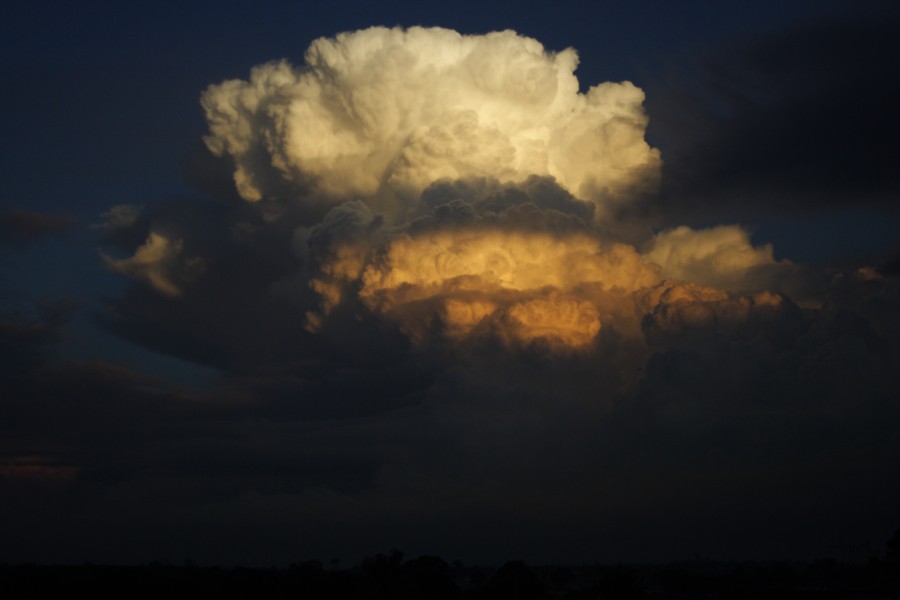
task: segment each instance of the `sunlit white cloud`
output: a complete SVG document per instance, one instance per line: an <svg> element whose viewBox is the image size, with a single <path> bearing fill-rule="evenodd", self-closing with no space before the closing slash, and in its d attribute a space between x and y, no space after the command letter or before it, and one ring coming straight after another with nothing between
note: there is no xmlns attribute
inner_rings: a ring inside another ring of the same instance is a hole
<svg viewBox="0 0 900 600"><path fill-rule="evenodd" d="M643 255L646 260L660 266L664 276L720 288L741 290L756 287L761 284L761 271L766 268L791 266L789 261L778 261L774 258L772 244L754 246L747 231L738 225L721 225L705 229L693 229L683 226L661 232L652 239Z"/></svg>
<svg viewBox="0 0 900 600"><path fill-rule="evenodd" d="M306 52L305 63L297 68L284 61L255 66L248 81L232 80L208 88L201 99L211 130L205 141L214 153L234 160L237 191L246 201L308 192L339 199L373 196L381 192L417 194L437 180L488 176L504 181L521 181L532 174L552 176L572 194L601 203L623 196L635 185L652 185L658 174L660 155L644 141L647 118L642 107L644 93L631 83L600 83L582 95L574 73L578 60L575 50L547 51L538 41L507 31L471 36L440 28L375 28L315 40Z"/></svg>

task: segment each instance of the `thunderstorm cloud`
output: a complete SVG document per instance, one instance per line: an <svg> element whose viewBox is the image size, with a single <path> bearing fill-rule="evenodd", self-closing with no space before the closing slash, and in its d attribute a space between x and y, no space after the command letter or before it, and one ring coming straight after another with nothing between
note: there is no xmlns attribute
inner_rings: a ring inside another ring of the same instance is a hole
<svg viewBox="0 0 900 600"><path fill-rule="evenodd" d="M0 490L51 485L74 490L85 523L103 523L122 506L148 506L143 539L154 539L153 523L178 521L202 540L227 522L242 532L275 527L310 543L311 554L359 548L361 536L440 553L484 542L487 560L518 553L523 530L534 534L534 547L590 549L594 539L634 536L635 556L658 558L679 544L642 551L666 527L693 535L712 548L723 530L760 539L791 519L812 531L835 513L834 485L882 486L879 475L898 463L900 292L895 263L831 267L791 261L727 213L738 178L708 178L702 196L690 201L692 170L681 164L681 179L667 187L664 155L648 141L647 97L633 82L578 82L575 49L552 50L511 30L468 36L446 28L372 28L314 40L299 63L279 60L254 67L247 76L207 86L199 98L207 125L202 157L187 167L201 195L110 208L93 230L102 242L101 262L128 286L91 315L105 330L142 349L210 370L211 384L194 388L105 363L62 360L55 354L72 311L62 305L0 312L0 350L10 413L34 431L1 422ZM70 226L64 217L5 212L0 224L18 246ZM53 536L29 537L45 517L65 508L51 502L14 527L14 539L37 545ZM721 220L681 221L721 195ZM540 549L534 556L572 559Z"/></svg>
<svg viewBox="0 0 900 600"><path fill-rule="evenodd" d="M282 61L254 67L248 80L232 80L208 87L201 99L210 130L204 141L212 153L231 160L237 194L250 203L280 202L283 208L266 214L270 222L299 207L310 207L294 232L292 246L301 263L292 284L309 333L336 328L328 322L359 310L392 323L415 345L485 336L523 346L541 340L548 347L590 348L604 325L634 332L641 313L657 312L678 281L691 282L693 292L677 295L678 303L707 302L722 295L697 285L757 293L742 284L749 269L775 264L770 247L753 248L746 232L736 226L697 231L683 227L656 235L644 254L608 235L611 209L656 186L661 162L659 152L645 141L644 93L630 82L598 84L582 94L574 72L579 59L573 49L550 53L538 41L508 31L466 36L446 29L374 28L313 41L301 67ZM167 296L180 296L216 257L186 256L183 241L152 230L131 258L105 259L112 270L144 282ZM311 295L296 292L305 285L317 299L314 306L301 306ZM253 227L240 230L252 237Z"/></svg>
<svg viewBox="0 0 900 600"><path fill-rule="evenodd" d="M550 52L536 40L508 31L466 36L444 28L374 28L314 40L299 67L282 60L254 67L247 80L230 80L208 87L200 97L208 125L206 148L230 166L237 197L215 201L111 209L100 228L107 242L130 256L104 258L109 269L142 283L126 300L111 303L106 324L129 339L233 372L248 383L280 372L302 388L310 382L292 366L314 360L354 365L349 381L389 364L425 387L386 389L412 402L442 370L484 354L486 364L516 365L523 355L592 365L610 385L597 392L597 403L608 406L615 393L635 393L642 384L641 372L675 349L712 347L774 328L798 332L800 306L821 308L834 305L827 292L829 274L776 258L771 244L754 245L749 231L737 224L696 229L673 222L641 236L618 231L617 210L646 198L658 184L661 154L647 143L643 92L630 82L593 84L584 94L574 72L579 60L574 49Z"/></svg>

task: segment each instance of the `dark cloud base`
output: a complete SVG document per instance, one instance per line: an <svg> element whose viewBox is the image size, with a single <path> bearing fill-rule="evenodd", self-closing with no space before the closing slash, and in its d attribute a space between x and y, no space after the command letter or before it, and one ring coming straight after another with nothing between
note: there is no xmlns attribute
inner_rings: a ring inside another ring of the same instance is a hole
<svg viewBox="0 0 900 600"><path fill-rule="evenodd" d="M664 162L661 193L649 200L668 219L686 223L726 219L749 220L775 214L813 214L850 205L894 209L900 183L895 166L900 158L900 121L891 106L900 93L900 80L890 58L900 50L896 34L900 21L896 9L882 5L876 15L854 15L842 20L828 20L739 40L698 58L694 69L671 73L669 80L647 86L647 107L652 119L648 135L663 148Z"/></svg>
<svg viewBox="0 0 900 600"><path fill-rule="evenodd" d="M900 463L897 316L900 283L892 274L840 276L827 288L822 308L778 311L738 329L706 321L660 331L646 318L643 327L650 353L618 331L604 329L590 351L556 355L538 343L511 352L487 338L462 347L413 348L400 332L347 304L331 329L316 337L303 329L302 312L256 285L231 294L226 282L289 278L297 264L271 265L277 232L238 261L211 264L204 279L178 300L137 285L100 315L101 323L139 343L217 367L222 376L210 388L188 388L120 366L56 357L71 307L5 314L0 330L3 358L2 476L5 538L2 560L145 562L175 551L220 564L285 564L299 555L359 557L387 546L489 562L520 556L542 563L590 560L660 560L701 555L735 558L805 558L826 555L850 540L878 540L893 524L900 488L892 474ZM211 238L219 257L239 254L228 247L248 242Z"/></svg>

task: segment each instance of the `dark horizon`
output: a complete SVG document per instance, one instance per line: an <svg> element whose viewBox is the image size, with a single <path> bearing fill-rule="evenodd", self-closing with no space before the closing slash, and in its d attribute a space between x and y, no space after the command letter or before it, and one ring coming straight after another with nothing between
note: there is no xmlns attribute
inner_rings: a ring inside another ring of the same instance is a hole
<svg viewBox="0 0 900 600"><path fill-rule="evenodd" d="M365 598L482 598L566 598L661 598L757 597L852 598L895 597L900 590L900 569L896 558L896 533L886 559L871 556L867 563L854 565L826 558L806 563L768 562L726 563L697 560L661 565L558 565L534 566L514 559L496 567L470 566L433 556L407 558L398 550L365 558L359 565L343 567L333 560L327 565L317 560L300 561L281 568L225 568L195 565L189 560L178 566L157 561L145 566L111 566L84 564L76 566L0 565L0 579L6 591L18 597L50 597L62 590L76 594L89 594L95 598L116 598L125 593L134 598L154 598L162 594L215 596L219 598L282 598L286 596Z"/></svg>

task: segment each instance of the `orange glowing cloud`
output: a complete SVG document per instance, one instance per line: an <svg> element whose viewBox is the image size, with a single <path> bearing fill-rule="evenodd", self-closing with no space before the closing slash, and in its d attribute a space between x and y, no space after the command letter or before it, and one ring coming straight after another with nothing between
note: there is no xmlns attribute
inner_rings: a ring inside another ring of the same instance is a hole
<svg viewBox="0 0 900 600"><path fill-rule="evenodd" d="M598 295L611 290L630 293L656 284L660 279L656 268L644 262L631 246L601 243L595 236L578 233L525 232L473 227L447 229L397 236L364 267L359 264L359 253L335 252L321 270L327 276L314 280L313 287L323 295L323 313L338 302L339 289L355 289L359 300L372 311L402 321L410 333L417 329L410 322L420 320L423 311L445 324L447 335L456 338L467 336L481 325L502 333L503 338L525 342L544 337L554 337L573 347L589 344L602 326L596 302ZM309 321L312 328L326 315L316 312ZM356 287L344 285L356 281Z"/></svg>
<svg viewBox="0 0 900 600"><path fill-rule="evenodd" d="M449 340L461 341L475 337L491 336L510 345L527 345L539 339L567 348L589 348L603 327L612 324L620 334L635 338L668 336L694 330L713 330L739 326L761 311L781 311L784 297L767 292L741 297L721 289L662 277L659 267L629 245L605 242L592 232L519 229L513 221L488 224L476 220L466 225L439 223L423 230L413 229L365 246L358 238L336 244L321 257L319 274L310 284L321 296L320 310L308 313L307 328L317 332L327 320L332 309L344 300L360 303L366 310L392 321L416 343L426 343L436 331ZM741 275L747 262L726 256L715 275ZM734 252L751 260L764 254L745 244ZM688 237L689 252L695 251L694 237ZM678 240L665 242L674 247Z"/></svg>

